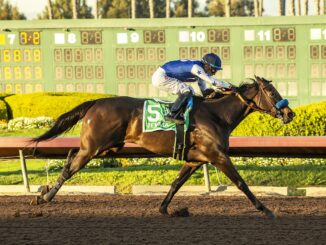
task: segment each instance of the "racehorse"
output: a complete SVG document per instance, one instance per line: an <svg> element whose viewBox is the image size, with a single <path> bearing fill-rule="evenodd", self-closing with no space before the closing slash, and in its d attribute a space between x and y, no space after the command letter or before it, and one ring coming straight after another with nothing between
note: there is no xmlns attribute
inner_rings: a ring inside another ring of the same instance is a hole
<svg viewBox="0 0 326 245"><path fill-rule="evenodd" d="M173 197L190 176L203 164L210 163L218 168L246 195L256 208L271 218L275 218L274 213L262 204L250 190L235 168L228 154L230 133L244 118L254 111L259 111L280 119L286 124L294 118L294 113L272 84L271 81L255 76L252 83L243 83L237 88L237 92L232 92L221 97L205 99L194 96L193 107L190 113L190 119L191 125L187 133L185 157L185 162L159 209L160 213L168 215L168 206ZM80 137L80 151L69 154L61 174L52 188L43 193L34 200L35 204L39 204L51 201L65 181L69 179L87 164L91 159L111 150L117 152L127 143L134 143L154 153L161 155L172 156L175 136L174 131L164 131L142 132L143 108L145 99L126 97L112 97L99 99L82 103L70 111L59 116L53 127L39 137L33 138L32 142L36 143L54 138L73 127L79 120L83 119Z"/></svg>

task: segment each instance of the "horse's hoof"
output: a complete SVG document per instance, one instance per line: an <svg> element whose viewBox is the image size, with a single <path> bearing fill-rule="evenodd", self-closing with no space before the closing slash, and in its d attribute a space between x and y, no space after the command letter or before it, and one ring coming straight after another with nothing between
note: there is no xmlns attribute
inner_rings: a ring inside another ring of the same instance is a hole
<svg viewBox="0 0 326 245"><path fill-rule="evenodd" d="M273 220L275 220L277 217L277 215L272 212L271 213L267 215L267 217Z"/></svg>
<svg viewBox="0 0 326 245"><path fill-rule="evenodd" d="M271 211L269 210L265 213L266 215L269 219L274 220L277 218L276 214L275 214Z"/></svg>
<svg viewBox="0 0 326 245"><path fill-rule="evenodd" d="M30 205L34 205L32 206L43 204L48 202L45 200L40 196L37 196L31 200Z"/></svg>
<svg viewBox="0 0 326 245"><path fill-rule="evenodd" d="M182 208L178 210L177 210L170 215L173 217L189 217L190 215L190 214L187 207L183 208Z"/></svg>
<svg viewBox="0 0 326 245"><path fill-rule="evenodd" d="M165 208L160 207L159 212L163 215L168 215L167 209Z"/></svg>
<svg viewBox="0 0 326 245"><path fill-rule="evenodd" d="M44 186L40 186L38 190L40 192L41 196L43 196L47 193L48 193L50 189L49 185L42 185Z"/></svg>

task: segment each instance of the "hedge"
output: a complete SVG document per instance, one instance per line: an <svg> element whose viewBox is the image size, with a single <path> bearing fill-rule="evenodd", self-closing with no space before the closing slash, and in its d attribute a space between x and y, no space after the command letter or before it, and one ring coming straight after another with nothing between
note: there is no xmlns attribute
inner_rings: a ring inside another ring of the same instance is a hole
<svg viewBox="0 0 326 245"><path fill-rule="evenodd" d="M110 97L110 95L89 93L31 93L33 94L13 95L5 98L5 100L8 104L10 108L11 112L11 118L24 117L29 117L31 118L43 116L49 117L56 118L63 113L68 111L78 105L88 100L92 100L105 97Z"/></svg>
<svg viewBox="0 0 326 245"><path fill-rule="evenodd" d="M4 102L4 98L11 95L12 94L0 93L0 122L3 121L8 121L9 116L8 115L8 109L6 103Z"/></svg>
<svg viewBox="0 0 326 245"><path fill-rule="evenodd" d="M296 116L292 123L284 125L277 119L265 114L255 112L248 116L232 133L233 136L326 136L326 102L322 102L320 103L312 104L298 107L294 109ZM111 95L78 93L32 93L34 94L14 95L10 95L4 98L10 109L8 113L10 119L20 117L28 117L33 118L43 116L55 118L76 106L84 101L107 97L111 97ZM2 119L6 120L8 117L6 113L5 104L0 102L0 120Z"/></svg>
<svg viewBox="0 0 326 245"><path fill-rule="evenodd" d="M312 104L298 107L294 109L296 116L292 122L288 124L284 125L280 120L274 118L269 115L256 112L250 115L232 132L232 136L326 136L326 102L322 102L320 103Z"/></svg>
<svg viewBox="0 0 326 245"><path fill-rule="evenodd" d="M0 121L7 121L8 119L8 115L6 103L2 100L0 98Z"/></svg>

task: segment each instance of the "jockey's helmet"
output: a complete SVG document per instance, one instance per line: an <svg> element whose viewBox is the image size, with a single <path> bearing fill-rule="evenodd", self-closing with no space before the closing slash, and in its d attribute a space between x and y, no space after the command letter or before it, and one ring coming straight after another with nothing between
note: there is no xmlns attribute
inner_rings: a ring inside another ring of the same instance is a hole
<svg viewBox="0 0 326 245"><path fill-rule="evenodd" d="M203 62L208 64L213 68L217 70L222 70L222 62L219 56L213 53L207 53L209 54L205 54L202 59Z"/></svg>

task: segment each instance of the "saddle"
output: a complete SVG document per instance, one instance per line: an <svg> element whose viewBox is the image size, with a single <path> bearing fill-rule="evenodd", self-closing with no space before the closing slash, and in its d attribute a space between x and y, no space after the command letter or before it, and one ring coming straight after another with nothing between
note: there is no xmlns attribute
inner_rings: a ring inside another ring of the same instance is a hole
<svg viewBox="0 0 326 245"><path fill-rule="evenodd" d="M164 104L169 106L170 109L173 104L173 102L165 100L157 99L159 98L154 98L153 100L161 104Z"/></svg>

